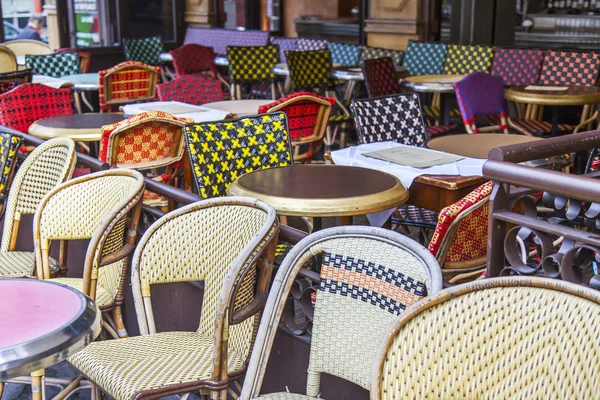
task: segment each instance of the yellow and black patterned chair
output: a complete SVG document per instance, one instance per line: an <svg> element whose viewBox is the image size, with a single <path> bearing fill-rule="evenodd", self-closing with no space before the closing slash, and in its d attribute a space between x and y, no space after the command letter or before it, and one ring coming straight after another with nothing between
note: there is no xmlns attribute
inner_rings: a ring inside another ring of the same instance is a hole
<svg viewBox="0 0 600 400"><path fill-rule="evenodd" d="M14 175L18 150L22 142L22 138L9 132L5 132L0 127L0 205L1 209L0 216L3 212L4 205L3 202L7 197L12 180Z"/></svg>
<svg viewBox="0 0 600 400"><path fill-rule="evenodd" d="M191 124L185 126L185 136L193 177L198 193L204 198L212 198L226 195L229 185L238 177L246 173L262 169L292 165L293 161L286 115L282 112L277 112L223 121Z"/></svg>
<svg viewBox="0 0 600 400"><path fill-rule="evenodd" d="M477 45L466 45L448 44L447 49L446 58L443 73L451 75L459 75L468 74L479 71L489 73L492 65L494 47Z"/></svg>
<svg viewBox="0 0 600 400"><path fill-rule="evenodd" d="M229 63L232 99L242 99L242 85L249 85L247 97L256 97L276 99L275 75L272 70L274 66L280 62L279 51L278 46L272 45L266 46L227 46L227 55Z"/></svg>

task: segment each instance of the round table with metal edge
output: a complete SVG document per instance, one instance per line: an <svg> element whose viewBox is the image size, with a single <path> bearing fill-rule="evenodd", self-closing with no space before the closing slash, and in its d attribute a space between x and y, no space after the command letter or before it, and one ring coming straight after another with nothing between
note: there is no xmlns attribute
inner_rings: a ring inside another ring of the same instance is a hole
<svg viewBox="0 0 600 400"><path fill-rule="evenodd" d="M41 371L64 360L89 344L101 333L101 313L93 301L75 289L60 284L42 280L9 278L0 280L0 344L0 382L32 373L33 398L41 398L41 377L36 372Z"/></svg>
<svg viewBox="0 0 600 400"><path fill-rule="evenodd" d="M79 94L81 97L81 99L89 109L91 112L95 109L87 98L85 92L92 91L99 91L100 88L99 77L97 72L94 73L89 73L77 74L65 76L61 78L73 84L73 88L76 92L75 98L76 104L80 113L81 113L81 106L79 103Z"/></svg>
<svg viewBox="0 0 600 400"><path fill-rule="evenodd" d="M364 76L361 67L345 67L341 66L335 68L332 74L333 77L340 80L351 81L364 81ZM407 77L407 71L406 67L400 66L396 66L396 72L399 78L403 79Z"/></svg>
<svg viewBox="0 0 600 400"><path fill-rule="evenodd" d="M214 63L219 66L227 66L230 64L226 55L217 55L214 60ZM163 62L172 62L173 58L171 54L167 52L159 54L159 60Z"/></svg>
<svg viewBox="0 0 600 400"><path fill-rule="evenodd" d="M324 164L312 165L308 164L259 170L243 175L235 180L228 189L228 195L253 197L265 202L273 207L279 215L288 216L315 217L314 230L318 230L320 222L318 217L340 217L344 225L351 224L353 216L377 212L393 208L406 202L408 198L408 191L395 176L378 170L356 167Z"/></svg>
<svg viewBox="0 0 600 400"><path fill-rule="evenodd" d="M240 117L258 114L258 108L262 105L271 104L273 100L247 99L243 100L229 100L210 103L203 104L202 107L229 112L230 114L234 114Z"/></svg>
<svg viewBox="0 0 600 400"><path fill-rule="evenodd" d="M439 106L441 117L441 124L447 127L450 123L450 113L447 96L451 96L454 97L454 91L453 84L463 79L467 75L441 75L431 75L411 76L404 79L401 81L403 87L411 91L423 93L433 93L435 98L439 98Z"/></svg>
<svg viewBox="0 0 600 400"><path fill-rule="evenodd" d="M121 121L126 118L124 114L116 113L86 113L84 114L76 114L52 117L41 119L33 123L29 128L28 133L41 139L47 140L58 137L68 137L77 142L98 142L101 138L101 127Z"/></svg>

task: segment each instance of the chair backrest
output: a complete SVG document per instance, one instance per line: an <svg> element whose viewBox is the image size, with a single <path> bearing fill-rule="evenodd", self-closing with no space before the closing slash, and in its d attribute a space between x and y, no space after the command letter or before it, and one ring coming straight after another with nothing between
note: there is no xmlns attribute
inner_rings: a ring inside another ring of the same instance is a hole
<svg viewBox="0 0 600 400"><path fill-rule="evenodd" d="M494 48L489 46L477 45L468 45L448 44L445 62L443 70L443 74L456 74L454 75L468 74L479 71L489 73L492 63Z"/></svg>
<svg viewBox="0 0 600 400"><path fill-rule="evenodd" d="M169 51L173 59L173 64L176 74L180 76L188 74L194 74L202 72L211 72L215 77L218 73L218 70L214 62L216 55L212 47L191 43Z"/></svg>
<svg viewBox="0 0 600 400"><path fill-rule="evenodd" d="M184 44L188 44L193 43L202 45L212 47L217 54L226 54L226 46L264 46L269 44L270 31L254 30L248 29L244 30L217 28L204 28L188 27L186 31L186 35L184 40Z"/></svg>
<svg viewBox="0 0 600 400"><path fill-rule="evenodd" d="M600 65L600 53L594 52L554 51L546 51L538 83L552 85L566 85L595 86L597 82Z"/></svg>
<svg viewBox="0 0 600 400"><path fill-rule="evenodd" d="M332 107L337 101L333 98L324 97L310 92L296 92L281 98L271 103L259 106L258 112L261 114L271 113L279 111L284 112L287 117L289 130L289 135L293 145L297 145L322 139L326 131Z"/></svg>
<svg viewBox="0 0 600 400"><path fill-rule="evenodd" d="M298 38L297 40L296 51L307 51L324 50L328 48L328 40L317 39L303 38Z"/></svg>
<svg viewBox="0 0 600 400"><path fill-rule="evenodd" d="M232 120L191 124L185 126L185 137L197 191L204 198L226 196L229 185L239 176L256 170L289 165L293 163L287 123L287 118L283 112L244 117Z"/></svg>
<svg viewBox="0 0 600 400"><path fill-rule="evenodd" d="M392 141L411 146L423 146L428 139L422 113L419 97L416 93L406 93L367 99L354 99L351 104L351 110L353 114L360 142L365 143Z"/></svg>
<svg viewBox="0 0 600 400"><path fill-rule="evenodd" d="M0 124L27 134L30 125L37 120L44 118L62 115L69 115L73 113L73 109L70 90L66 88L56 89L45 85L39 84L25 83L3 94L0 94Z"/></svg>
<svg viewBox="0 0 600 400"><path fill-rule="evenodd" d="M330 49L333 63L339 64L350 67L359 65L360 60L362 51L362 47L358 45L334 42L328 42L328 48Z"/></svg>
<svg viewBox="0 0 600 400"><path fill-rule="evenodd" d="M11 185L6 204L4 219L4 228L0 248L0 252L6 252L15 250L19 224L22 215L34 214L43 197L54 188L72 176L76 161L75 144L70 138L56 138L45 142L32 151L20 166Z"/></svg>
<svg viewBox="0 0 600 400"><path fill-rule="evenodd" d="M0 127L0 201L4 200L8 194L11 185L15 170L18 152L20 146L22 142L22 138L19 136L7 131Z"/></svg>
<svg viewBox="0 0 600 400"><path fill-rule="evenodd" d="M361 61L378 58L388 57L392 58L393 61L396 66L401 66L403 61L404 55L404 51L398 50L393 50L368 46L362 48L361 56L360 57Z"/></svg>
<svg viewBox="0 0 600 400"><path fill-rule="evenodd" d="M326 229L310 235L295 245L279 267L264 310L244 384L241 399L251 399L258 396L271 349L283 311L295 279L303 265L317 255L321 257L320 274L320 283L316 292L306 395L316 397L319 392L320 378L323 372L355 383L369 391L372 366L377 349L389 327L404 310L424 297L434 294L442 289L442 276L437 261L426 249L410 238L389 230L364 226L347 226Z"/></svg>
<svg viewBox="0 0 600 400"><path fill-rule="evenodd" d="M403 64L407 69L408 74L412 76L425 75L434 75L442 73L446 56L447 46L443 43L420 42L409 40L403 62Z"/></svg>
<svg viewBox="0 0 600 400"><path fill-rule="evenodd" d="M505 85L509 86L518 85L525 85L534 84L538 82L541 67L544 56L544 51L537 49L520 49L496 48L495 50L491 73L493 75L502 77Z"/></svg>
<svg viewBox="0 0 600 400"><path fill-rule="evenodd" d="M141 113L114 124L102 126L102 136L100 144L99 159L112 166L142 170L157 168L165 166L181 160L184 152L183 126L188 123L192 123L194 119L184 118L179 118L164 112L156 111L152 112Z"/></svg>
<svg viewBox="0 0 600 400"><path fill-rule="evenodd" d="M476 72L470 74L458 82L453 84L460 112L464 123L470 132L478 133L475 122L476 117L497 114L502 118L508 117L508 110L506 102L504 98L504 83L501 77L491 75L481 72ZM499 129L506 129L507 127L503 125Z"/></svg>
<svg viewBox="0 0 600 400"><path fill-rule="evenodd" d="M11 49L4 45L0 45L0 73L9 73L17 70L17 63L16 56Z"/></svg>
<svg viewBox="0 0 600 400"><path fill-rule="evenodd" d="M90 68L91 62L91 53L80 51L78 49L74 48L62 48L56 50L55 53L77 52L79 54L80 60L80 73L88 73Z"/></svg>
<svg viewBox="0 0 600 400"><path fill-rule="evenodd" d="M270 37L270 43L274 45L279 45L280 59L281 63L286 63L287 59L285 53L288 50L295 51L297 47L298 38L278 37Z"/></svg>
<svg viewBox="0 0 600 400"><path fill-rule="evenodd" d="M596 396L594 384L599 379L600 347L598 327L600 323L600 296L596 290L553 279L526 277L506 277L480 280L441 291L414 306L395 321L378 350L371 381L371 400L384 400L412 398L589 398Z"/></svg>
<svg viewBox="0 0 600 400"><path fill-rule="evenodd" d="M278 46L273 45L265 46L227 46L227 56L229 63L230 78L232 83L251 82L259 82L272 81L275 77L273 71L273 67L280 62Z"/></svg>
<svg viewBox="0 0 600 400"><path fill-rule="evenodd" d="M381 58L364 60L362 70L368 95L370 98L382 96L396 94L400 92L400 86L395 66L392 59L389 57L385 57Z"/></svg>
<svg viewBox="0 0 600 400"><path fill-rule="evenodd" d="M313 90L317 88L321 89L328 86L333 69L331 53L328 48L323 50L307 51L287 51L286 54L291 80L295 90Z"/></svg>
<svg viewBox="0 0 600 400"><path fill-rule="evenodd" d="M181 75L172 81L157 85L157 93L160 101L178 101L190 104L200 105L212 102L222 101L224 97L221 80L209 78L198 75Z"/></svg>
<svg viewBox="0 0 600 400"><path fill-rule="evenodd" d="M100 111L106 111L111 110L113 105L127 104L140 101L149 100L153 100L156 96L156 86L160 72L160 67L147 65L140 62L132 61L127 61L107 70L99 71L99 81L100 85L99 94Z"/></svg>
<svg viewBox="0 0 600 400"><path fill-rule="evenodd" d="M45 55L50 54L54 51L49 45L40 41L34 40L20 39L2 43L7 47L17 56L34 55Z"/></svg>
<svg viewBox="0 0 600 400"><path fill-rule="evenodd" d="M58 78L69 75L80 74L80 55L76 52L64 52L45 55L26 55L25 58L27 68L33 70L34 74L43 75Z"/></svg>
<svg viewBox="0 0 600 400"><path fill-rule="evenodd" d="M161 63L159 56L164 52L164 47L162 39L160 36L151 36L153 37L137 38L123 38L122 41L123 48L125 55L125 59L128 61L135 61L154 66L159 66Z"/></svg>
<svg viewBox="0 0 600 400"><path fill-rule="evenodd" d="M32 78L33 70L24 70L22 71L18 71L0 74L0 95L7 92L22 84L32 82Z"/></svg>

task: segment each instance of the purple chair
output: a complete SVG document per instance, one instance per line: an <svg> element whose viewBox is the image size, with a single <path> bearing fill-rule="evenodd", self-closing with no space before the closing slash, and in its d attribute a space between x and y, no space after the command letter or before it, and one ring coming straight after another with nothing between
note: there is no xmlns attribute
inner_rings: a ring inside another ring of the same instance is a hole
<svg viewBox="0 0 600 400"><path fill-rule="evenodd" d="M536 49L518 49L496 48L491 73L491 75L502 77L506 86L521 85L525 85L534 84L538 81L544 57L544 51Z"/></svg>

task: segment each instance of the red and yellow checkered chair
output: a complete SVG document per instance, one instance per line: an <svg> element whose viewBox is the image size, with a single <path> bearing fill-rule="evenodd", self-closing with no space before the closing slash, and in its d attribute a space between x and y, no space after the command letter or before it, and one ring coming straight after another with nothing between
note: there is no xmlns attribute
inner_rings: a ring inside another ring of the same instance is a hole
<svg viewBox="0 0 600 400"><path fill-rule="evenodd" d="M141 171L152 170L162 167L166 167L166 172L152 179L159 182L170 184L180 172L181 162L185 149L185 144L183 136L183 128L185 124L192 123L192 119L175 117L165 112L155 111L156 112L141 113L120 122L102 127L102 135L100 146L99 159L112 166L133 169ZM154 207L168 207L167 199L145 190L143 204Z"/></svg>
<svg viewBox="0 0 600 400"><path fill-rule="evenodd" d="M157 93L160 101L178 101L195 105L200 105L224 100L224 95L221 83L219 80L198 75L182 75L171 81L157 85Z"/></svg>
<svg viewBox="0 0 600 400"><path fill-rule="evenodd" d="M442 269L444 280L454 282L472 277L479 277L485 269L486 262L488 230L489 200L492 189L492 182L489 181L474 190L462 199L455 203L445 208L440 212L437 225L428 247L429 251L436 257Z"/></svg>
<svg viewBox="0 0 600 400"><path fill-rule="evenodd" d="M126 61L106 70L99 71L99 81L100 85L99 94L100 112L110 112L114 106L129 104L137 102L153 100L156 98L156 85L161 72L161 68L157 66L151 66L135 61Z"/></svg>

